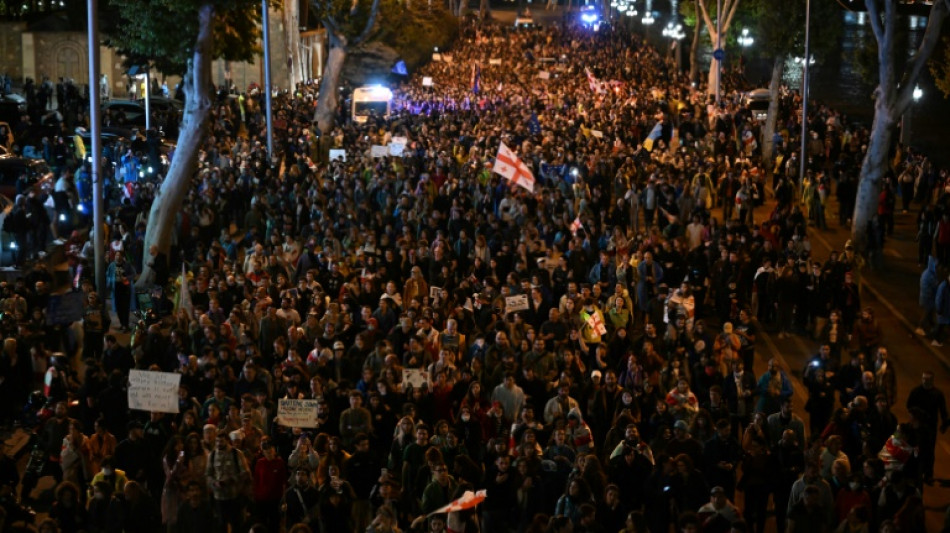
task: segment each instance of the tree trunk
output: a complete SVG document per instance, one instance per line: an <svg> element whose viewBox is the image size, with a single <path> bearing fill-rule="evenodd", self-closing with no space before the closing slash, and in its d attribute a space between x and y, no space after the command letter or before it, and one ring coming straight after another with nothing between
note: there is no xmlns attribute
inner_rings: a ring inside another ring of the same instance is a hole
<svg viewBox="0 0 950 533"><path fill-rule="evenodd" d="M283 7L283 14L285 30L285 37L288 54L290 60L289 77L289 90L294 91L297 84L304 82L303 57L301 49L299 0L285 0Z"/></svg>
<svg viewBox="0 0 950 533"><path fill-rule="evenodd" d="M489 0L481 0L480 3L479 14L479 19L484 20L491 16L491 11L490 4Z"/></svg>
<svg viewBox="0 0 950 533"><path fill-rule="evenodd" d="M770 93L770 100L765 127L762 133L762 159L765 165L766 174L771 176L774 165L774 136L777 122L779 107L779 95L785 60L785 55L777 55L773 60L772 74L769 87Z"/></svg>
<svg viewBox="0 0 950 533"><path fill-rule="evenodd" d="M347 54L345 38L328 31L328 38L330 48L320 88L314 120L316 121L322 135L328 135L332 129L338 109L338 90L340 78Z"/></svg>
<svg viewBox="0 0 950 533"><path fill-rule="evenodd" d="M211 68L213 48L213 32L214 6L208 2L198 9L199 30L194 50L182 82L186 102L176 148L169 170L151 205L144 243L145 257L142 271L136 283L136 290L146 290L157 284L164 285L169 280L158 280L152 266L154 259L151 252L153 247L168 258L171 242L172 233L176 228L176 219L187 192L190 188L203 138L206 131L211 109ZM169 265L170 271L175 272L174 266Z"/></svg>
<svg viewBox="0 0 950 533"><path fill-rule="evenodd" d="M693 39L691 44L690 53L690 65L689 78L691 83L697 84L699 80L699 49L700 35L702 31L702 22L698 18L694 30ZM696 9L698 17L699 10L698 0Z"/></svg>
<svg viewBox="0 0 950 533"><path fill-rule="evenodd" d="M716 94L716 82L720 73L717 67L717 62L714 57L711 60L709 69L707 77L707 85L706 90L707 94L712 95ZM714 38L712 42L714 49L716 43Z"/></svg>
<svg viewBox="0 0 950 533"><path fill-rule="evenodd" d="M852 240L857 252L863 255L866 251L868 223L877 212L881 181L887 171L889 154L896 118L888 107L883 97L879 95L875 103L875 113L868 142L868 147L862 164L852 226Z"/></svg>

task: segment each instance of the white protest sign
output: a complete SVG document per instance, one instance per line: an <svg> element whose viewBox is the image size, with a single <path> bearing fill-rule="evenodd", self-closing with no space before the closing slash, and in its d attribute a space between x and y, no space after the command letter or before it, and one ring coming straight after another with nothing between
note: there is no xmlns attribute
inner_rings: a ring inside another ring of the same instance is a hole
<svg viewBox="0 0 950 533"><path fill-rule="evenodd" d="M432 60L435 61L441 61L442 59L442 55L438 53L433 53L432 56Z"/></svg>
<svg viewBox="0 0 950 533"><path fill-rule="evenodd" d="M405 136L394 136L390 139L392 144L408 145L408 138Z"/></svg>
<svg viewBox="0 0 950 533"><path fill-rule="evenodd" d="M603 132L599 130L591 130L591 132L592 136L599 139L599 138L603 138Z"/></svg>
<svg viewBox="0 0 950 533"><path fill-rule="evenodd" d="M528 295L522 294L520 295L510 296L505 298L506 308L506 313L515 312L529 309Z"/></svg>
<svg viewBox="0 0 950 533"><path fill-rule="evenodd" d="M547 71L539 71L538 76L538 78L545 80L549 80L550 78L550 73Z"/></svg>
<svg viewBox="0 0 950 533"><path fill-rule="evenodd" d="M498 58L492 58L494 59L489 59L489 65L502 65L502 59Z"/></svg>
<svg viewBox="0 0 950 533"><path fill-rule="evenodd" d="M373 145L371 148L371 157L376 158L385 157L389 155L389 147L381 145Z"/></svg>
<svg viewBox="0 0 950 533"><path fill-rule="evenodd" d="M279 399L277 416L278 424L288 427L309 428L317 427L316 414L318 400L314 399Z"/></svg>
<svg viewBox="0 0 950 533"><path fill-rule="evenodd" d="M410 385L414 388L419 388L424 384L428 383L428 372L422 369L403 368L403 379L402 381L404 386Z"/></svg>
<svg viewBox="0 0 950 533"><path fill-rule="evenodd" d="M346 151L343 149L329 149L329 157L331 161L339 159L345 162L346 160Z"/></svg>
<svg viewBox="0 0 950 533"><path fill-rule="evenodd" d="M178 396L181 374L175 373L136 370L132 369L129 375L128 402L129 409L169 413L179 413Z"/></svg>
<svg viewBox="0 0 950 533"><path fill-rule="evenodd" d="M388 145L389 153L387 154L396 157L401 157L404 151L405 145L393 142Z"/></svg>
<svg viewBox="0 0 950 533"><path fill-rule="evenodd" d="M433 78L431 77L423 77L422 82L422 86L426 87L430 87L433 86Z"/></svg>
<svg viewBox="0 0 950 533"><path fill-rule="evenodd" d="M441 289L440 287L432 286L430 286L429 291L429 297L434 299L439 297Z"/></svg>

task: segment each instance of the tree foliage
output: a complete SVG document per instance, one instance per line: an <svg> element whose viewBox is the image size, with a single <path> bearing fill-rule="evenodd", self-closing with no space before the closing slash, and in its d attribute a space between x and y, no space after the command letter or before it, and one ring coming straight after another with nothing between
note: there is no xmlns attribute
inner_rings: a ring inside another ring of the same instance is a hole
<svg viewBox="0 0 950 533"><path fill-rule="evenodd" d="M181 74L185 72L199 29L199 22L195 14L201 6L210 5L214 7L214 42L213 57L237 61L252 61L260 51L259 43L261 14L259 2L248 0L109 0L120 19L110 36L110 43L122 52L134 57L144 58L167 74Z"/></svg>
<svg viewBox="0 0 950 533"><path fill-rule="evenodd" d="M936 87L943 93L946 98L950 98L950 25L944 25L941 42L930 61L928 66Z"/></svg>
<svg viewBox="0 0 950 533"><path fill-rule="evenodd" d="M458 35L458 21L441 2L434 4L429 8L421 2L407 4L394 0L384 0L381 6L381 14L375 39L395 49L410 69L418 67L430 58L434 47L447 47Z"/></svg>

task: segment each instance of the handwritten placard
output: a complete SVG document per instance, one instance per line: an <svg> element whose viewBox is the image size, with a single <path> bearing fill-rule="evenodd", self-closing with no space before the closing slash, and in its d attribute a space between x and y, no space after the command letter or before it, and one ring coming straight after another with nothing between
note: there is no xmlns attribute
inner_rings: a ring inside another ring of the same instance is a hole
<svg viewBox="0 0 950 533"><path fill-rule="evenodd" d="M429 382L428 377L428 371L421 369L403 368L403 379L402 381L404 386L411 386L414 388L418 388Z"/></svg>
<svg viewBox="0 0 950 533"><path fill-rule="evenodd" d="M491 58L493 59L489 59L489 65L502 65L502 59L498 58Z"/></svg>
<svg viewBox="0 0 950 533"><path fill-rule="evenodd" d="M426 87L430 87L433 86L433 78L431 77L423 77L422 82L422 86Z"/></svg>
<svg viewBox="0 0 950 533"><path fill-rule="evenodd" d="M385 157L389 155L389 147L381 145L372 145L370 155L374 158L378 158Z"/></svg>
<svg viewBox="0 0 950 533"><path fill-rule="evenodd" d="M505 298L506 308L506 312L510 313L519 311L528 310L529 308L528 296L524 294L511 296Z"/></svg>
<svg viewBox="0 0 950 533"><path fill-rule="evenodd" d="M433 299L438 298L440 294L441 288L439 287L434 286L430 286L429 291L429 297Z"/></svg>
<svg viewBox="0 0 950 533"><path fill-rule="evenodd" d="M591 135L594 137L599 139L604 137L603 132L599 130L591 130Z"/></svg>
<svg viewBox="0 0 950 533"><path fill-rule="evenodd" d="M550 72L546 71L539 71L538 74L538 78L545 80L549 80L551 76L550 77Z"/></svg>
<svg viewBox="0 0 950 533"><path fill-rule="evenodd" d="M132 369L129 375L128 402L130 409L167 413L179 413L178 396L181 374L164 372L136 370Z"/></svg>
<svg viewBox="0 0 950 533"><path fill-rule="evenodd" d="M346 151L343 149L330 149L329 153L329 157L331 161L339 160L346 161Z"/></svg>
<svg viewBox="0 0 950 533"><path fill-rule="evenodd" d="M404 152L405 145L403 144L393 142L388 145L389 155L396 157L401 157Z"/></svg>
<svg viewBox="0 0 950 533"><path fill-rule="evenodd" d="M288 427L309 428L317 427L317 420L316 413L318 400L314 399L279 399L277 416L278 424Z"/></svg>

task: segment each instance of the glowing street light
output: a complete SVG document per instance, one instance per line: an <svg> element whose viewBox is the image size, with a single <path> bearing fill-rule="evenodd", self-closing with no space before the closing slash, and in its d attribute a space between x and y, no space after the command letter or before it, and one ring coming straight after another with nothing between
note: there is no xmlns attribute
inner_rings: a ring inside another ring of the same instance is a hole
<svg viewBox="0 0 950 533"><path fill-rule="evenodd" d="M754 38L751 36L748 28L743 28L740 35L737 40L739 45L744 48L751 46L754 42Z"/></svg>

